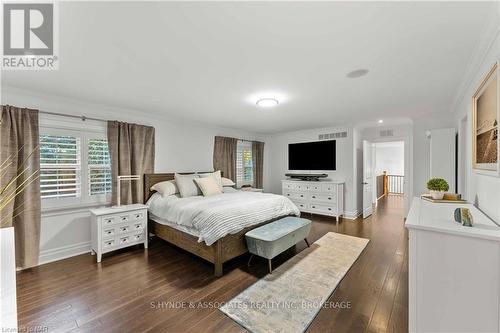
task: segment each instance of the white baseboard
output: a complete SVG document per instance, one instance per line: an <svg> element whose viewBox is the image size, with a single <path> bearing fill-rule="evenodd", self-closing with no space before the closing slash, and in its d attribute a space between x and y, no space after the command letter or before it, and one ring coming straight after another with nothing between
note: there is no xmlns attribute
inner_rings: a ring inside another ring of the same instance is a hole
<svg viewBox="0 0 500 333"><path fill-rule="evenodd" d="M347 211L345 212L343 217L347 219L354 220L358 218L361 214L356 210L354 211Z"/></svg>
<svg viewBox="0 0 500 333"><path fill-rule="evenodd" d="M71 245L55 248L43 251L41 251L39 258L39 265L40 265L60 260L90 252L91 245L90 242L83 242L81 243L71 244Z"/></svg>

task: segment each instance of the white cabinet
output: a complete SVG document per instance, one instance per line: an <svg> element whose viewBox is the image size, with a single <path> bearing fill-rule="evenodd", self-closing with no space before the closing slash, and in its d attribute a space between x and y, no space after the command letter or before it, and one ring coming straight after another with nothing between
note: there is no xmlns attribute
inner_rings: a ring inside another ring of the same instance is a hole
<svg viewBox="0 0 500 333"><path fill-rule="evenodd" d="M14 230L13 226L8 228L0 228L0 332L18 332L17 321L17 309L16 286L16 268L15 257L14 234Z"/></svg>
<svg viewBox="0 0 500 333"><path fill-rule="evenodd" d="M300 211L336 217L337 223L340 216L344 214L343 201L344 183L340 181L310 181L288 180L282 180L282 194L287 197L296 204Z"/></svg>
<svg viewBox="0 0 500 333"><path fill-rule="evenodd" d="M97 254L97 262L101 262L102 254L119 249L130 246L143 243L146 249L148 245L147 220L147 206L140 204L134 204L111 208L91 209L92 218L91 223L91 238L92 252Z"/></svg>
<svg viewBox="0 0 500 333"><path fill-rule="evenodd" d="M499 332L500 276L500 228L477 209L469 204L431 203L415 197L405 225L409 230L409 332ZM474 221L474 227L465 227L454 221L453 212L457 207L465 207L471 210Z"/></svg>

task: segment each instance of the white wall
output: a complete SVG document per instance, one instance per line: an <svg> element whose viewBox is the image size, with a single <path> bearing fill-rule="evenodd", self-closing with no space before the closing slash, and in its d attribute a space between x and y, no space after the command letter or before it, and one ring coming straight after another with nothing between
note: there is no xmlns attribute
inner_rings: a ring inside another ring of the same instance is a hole
<svg viewBox="0 0 500 333"><path fill-rule="evenodd" d="M352 129L343 127L339 128L331 128L313 129L275 134L267 137L268 156L265 168L264 189L267 191L278 194L282 194L281 180L285 179L285 173L289 172L288 167L288 144L299 142L317 141L319 134L347 131L347 138L337 138L337 170L325 172L332 179L340 179L345 181L345 207L346 217L353 217L357 216L356 198L353 188L353 170L357 170L353 167L353 134Z"/></svg>
<svg viewBox="0 0 500 333"><path fill-rule="evenodd" d="M380 143L374 143L375 159L375 174L378 175L382 174L385 170L388 174L395 175L404 175L404 142L398 141L400 142Z"/></svg>
<svg viewBox="0 0 500 333"><path fill-rule="evenodd" d="M413 193L415 196L419 196L424 193L427 193L426 185L431 176L430 171L430 141L427 137L426 132L432 129L446 128L453 127L453 118L451 114L447 112L441 112L439 113L434 113L413 119L413 149L414 163L413 186ZM450 163L454 163L454 161L450 161Z"/></svg>
<svg viewBox="0 0 500 333"><path fill-rule="evenodd" d="M154 126L156 134L155 172L192 171L213 170L212 161L214 136L219 135L229 136L253 140L265 141L264 136L235 129L222 128L175 119L172 120L153 118L148 114L139 111L94 104L88 102L30 92L10 87L2 87L2 98L1 103L53 112L132 122ZM90 215L86 207L69 210L42 212L41 239L41 263L47 262L82 253L88 252L90 248ZM268 155L266 144L265 149L265 159Z"/></svg>
<svg viewBox="0 0 500 333"><path fill-rule="evenodd" d="M485 76L489 71L495 62L499 61L500 47L500 6L497 2L497 10L492 15L481 40L479 40L477 49L464 78L458 94L453 116L454 120L454 125L459 131L459 136L464 136L466 140L465 157L459 155L459 159L465 159L466 170L460 170L458 174L465 175L465 179L460 179L461 189L467 188L466 199L477 204L477 207L497 222L500 223L500 178L496 177L479 174L472 170L472 148L471 144L472 126L471 122L472 112L472 97L475 91ZM465 117L467 117L467 132L463 133L459 122Z"/></svg>

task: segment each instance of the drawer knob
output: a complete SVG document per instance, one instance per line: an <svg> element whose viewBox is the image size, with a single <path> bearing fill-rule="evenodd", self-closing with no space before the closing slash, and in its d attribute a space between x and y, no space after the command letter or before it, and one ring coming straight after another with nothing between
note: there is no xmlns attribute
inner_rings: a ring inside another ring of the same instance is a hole
<svg viewBox="0 0 500 333"><path fill-rule="evenodd" d="M312 198L316 198L316 196L312 196Z"/></svg>
<svg viewBox="0 0 500 333"><path fill-rule="evenodd" d="M312 208L317 208L314 206L312 206Z"/></svg>
<svg viewBox="0 0 500 333"><path fill-rule="evenodd" d="M328 200L332 200L331 196L330 198L329 196Z"/></svg>
<svg viewBox="0 0 500 333"><path fill-rule="evenodd" d="M300 196L303 197L303 195Z"/></svg>
<svg viewBox="0 0 500 333"><path fill-rule="evenodd" d="M327 209L331 211L333 209L329 208Z"/></svg>

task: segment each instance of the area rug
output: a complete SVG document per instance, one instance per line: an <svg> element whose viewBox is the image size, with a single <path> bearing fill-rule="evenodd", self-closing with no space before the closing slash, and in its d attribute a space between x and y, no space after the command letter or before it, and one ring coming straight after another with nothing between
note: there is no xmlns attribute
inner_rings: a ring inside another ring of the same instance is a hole
<svg viewBox="0 0 500 333"><path fill-rule="evenodd" d="M345 275L368 244L368 239L355 237L329 232L313 244L280 266L270 274L258 281L221 307L220 310L239 324L248 330L255 333L272 332L304 332L320 310L324 307L346 306L346 304L331 304L325 303Z"/></svg>

